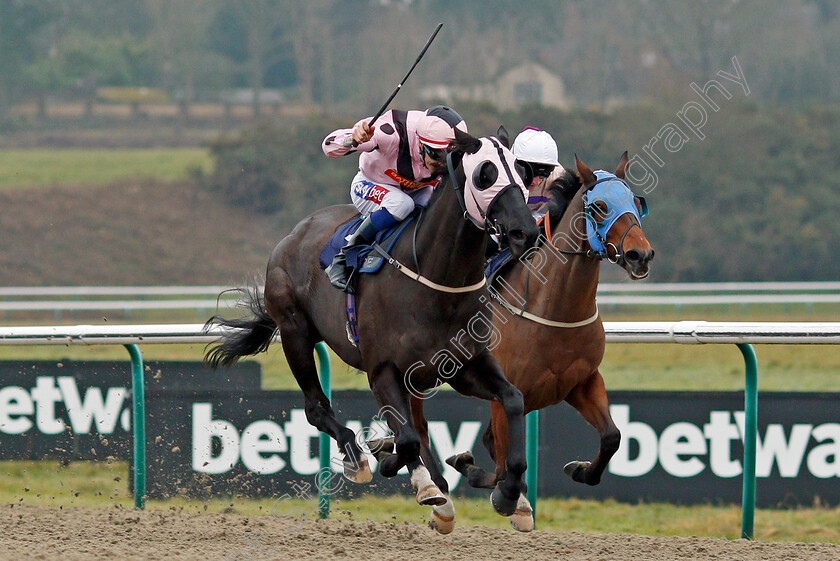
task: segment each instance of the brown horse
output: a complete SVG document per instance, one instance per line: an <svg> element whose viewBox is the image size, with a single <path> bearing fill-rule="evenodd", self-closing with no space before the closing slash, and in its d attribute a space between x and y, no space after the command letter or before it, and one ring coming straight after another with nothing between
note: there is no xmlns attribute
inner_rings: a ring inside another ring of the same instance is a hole
<svg viewBox="0 0 840 561"><path fill-rule="evenodd" d="M526 469L522 394L506 379L484 338L456 338L487 300L482 267L489 228L505 236L518 257L534 245L539 233L526 207L522 179L512 171L514 157L498 138L475 138L456 130L456 150L450 159L453 178L437 188L419 226L399 239L391 252L395 267L387 267L374 276L362 275L356 290L359 347L347 340L345 294L332 287L319 265L319 253L339 226L358 214L350 205L326 208L309 216L275 247L268 263L263 298L254 290L243 290L246 305L253 317L242 319L211 318L207 326L222 325L225 335L204 357L212 367L232 365L241 357L266 350L278 331L290 368L305 397L307 421L336 440L345 457L344 474L354 482L368 482L372 476L360 442L352 431L339 423L319 382L313 355L314 346L323 339L345 363L367 373L369 384L394 435L396 453L380 464L380 474L391 478L406 464L415 473L423 467L419 464L420 439L412 421L409 394L434 388L441 382L432 357L442 351L467 354L470 358L447 382L462 394L499 402L507 417L506 442L510 442L506 462L508 477L493 490L493 505L500 514L512 515L524 486L522 475ZM412 478L421 504L439 504L446 501L440 489L434 487L427 477ZM484 220L477 228L463 209L470 208ZM408 273L405 263L415 265L417 273Z"/></svg>
<svg viewBox="0 0 840 561"><path fill-rule="evenodd" d="M591 485L598 484L608 463L620 445L620 434L610 416L605 385L598 368L605 352L605 332L595 303L601 260L605 258L624 268L633 280L647 277L654 253L641 228L639 220L645 200L634 196L623 181L628 160L625 151L614 174L593 171L576 157L577 176L563 169L552 184L544 242L538 251L502 270L492 289L499 301L493 322L503 335L493 352L511 382L523 393L526 413L565 401L574 407L600 433L600 450L593 461L571 461L563 469L573 480ZM497 404L491 402L491 424L482 439L496 465L496 472L488 472L476 466L470 451L450 458L446 461L464 475L472 487L488 488L507 477L505 463L510 451L504 413ZM423 457L434 481L445 489L445 482L430 452L422 400L413 399L411 408L424 445ZM533 527L532 510L524 494L510 522L517 530L530 531ZM586 222L591 222L591 232L587 232ZM383 453L390 445L385 441Z"/></svg>

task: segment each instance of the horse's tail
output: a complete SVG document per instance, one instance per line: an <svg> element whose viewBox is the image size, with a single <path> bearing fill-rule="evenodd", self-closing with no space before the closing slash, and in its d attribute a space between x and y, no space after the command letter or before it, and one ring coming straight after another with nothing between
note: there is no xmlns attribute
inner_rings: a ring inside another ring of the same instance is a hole
<svg viewBox="0 0 840 561"><path fill-rule="evenodd" d="M218 342L209 344L203 361L214 370L220 366L228 367L236 364L241 357L252 355L266 351L278 329L276 323L267 313L259 287L255 285L250 287L234 289L242 295L237 303L237 307L248 309L251 313L251 317L235 319L226 319L218 315L211 317L204 325L205 333L216 326L222 327L222 337Z"/></svg>

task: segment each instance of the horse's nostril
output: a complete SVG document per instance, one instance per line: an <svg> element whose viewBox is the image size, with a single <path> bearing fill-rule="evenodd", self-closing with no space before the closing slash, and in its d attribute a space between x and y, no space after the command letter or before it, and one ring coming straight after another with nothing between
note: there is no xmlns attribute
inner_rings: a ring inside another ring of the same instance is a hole
<svg viewBox="0 0 840 561"><path fill-rule="evenodd" d="M509 232L510 243L525 244L527 237L524 231L516 229Z"/></svg>
<svg viewBox="0 0 840 561"><path fill-rule="evenodd" d="M625 260L630 263L638 263L641 259L640 253L636 250L628 250L625 254Z"/></svg>

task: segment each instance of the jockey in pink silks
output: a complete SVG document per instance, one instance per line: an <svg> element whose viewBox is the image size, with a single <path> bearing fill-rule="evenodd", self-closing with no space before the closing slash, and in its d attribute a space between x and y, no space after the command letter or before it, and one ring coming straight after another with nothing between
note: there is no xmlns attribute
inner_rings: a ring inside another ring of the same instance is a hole
<svg viewBox="0 0 840 561"><path fill-rule="evenodd" d="M355 233L347 237L347 244L335 257L326 271L332 285L344 291L347 282L345 250L356 245L373 243L377 233L394 225L408 217L416 206L428 205L434 188L445 174L447 150L455 138L454 128L467 132L466 124L453 109L442 106L434 106L425 111L417 110L406 111L392 110L385 112L372 127L368 125L370 118L359 121L353 128L335 130L327 136L322 145L324 153L333 159L360 151L359 171L353 179L350 191L352 202L365 218Z"/></svg>

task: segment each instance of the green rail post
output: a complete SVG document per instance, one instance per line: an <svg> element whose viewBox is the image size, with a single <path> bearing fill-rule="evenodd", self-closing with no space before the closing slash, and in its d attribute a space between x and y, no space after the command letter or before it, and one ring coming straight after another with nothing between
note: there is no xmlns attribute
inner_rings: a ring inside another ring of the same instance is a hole
<svg viewBox="0 0 840 561"><path fill-rule="evenodd" d="M758 399L757 383L758 371L756 354L751 344L741 343L737 345L743 355L746 367L745 380L745 419L744 452L743 488L742 507L742 526L741 537L750 540L754 539L754 519L756 484L755 478Z"/></svg>
<svg viewBox="0 0 840 561"><path fill-rule="evenodd" d="M323 342L319 342L315 348L319 361L319 373L322 388L327 398L331 400L331 382L330 361L326 346ZM318 478L319 514L320 518L324 519L328 518L330 509L330 496L329 483L331 478L322 476ZM323 469L330 467L330 437L324 433L319 434L319 455L320 467L323 475Z"/></svg>
<svg viewBox="0 0 840 561"><path fill-rule="evenodd" d="M538 465L539 431L539 410L534 410L526 415L526 454L527 468L526 472L527 496L533 510L533 515L536 528L536 512L538 484Z"/></svg>
<svg viewBox="0 0 840 561"><path fill-rule="evenodd" d="M132 409L132 419L134 459L134 503L136 509L144 509L146 500L146 450L145 417L144 376L143 360L138 347L133 344L126 344L125 346L131 356L132 366L132 396L133 400Z"/></svg>

